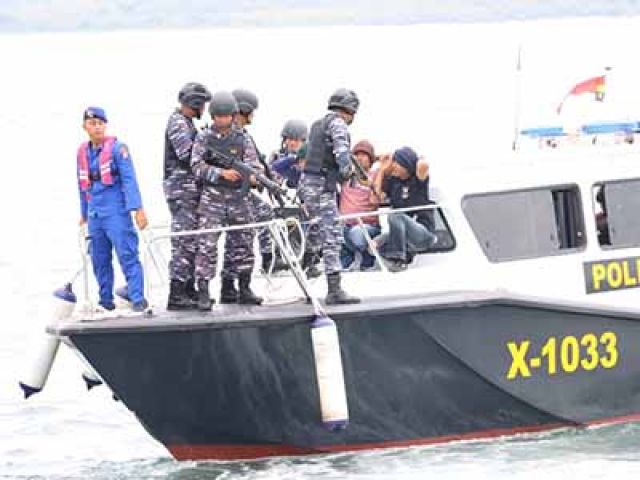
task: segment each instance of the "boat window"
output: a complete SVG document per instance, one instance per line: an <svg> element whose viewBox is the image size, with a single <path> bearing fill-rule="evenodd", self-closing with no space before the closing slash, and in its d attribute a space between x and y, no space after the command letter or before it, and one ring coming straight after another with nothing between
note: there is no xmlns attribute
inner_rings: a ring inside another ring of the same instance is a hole
<svg viewBox="0 0 640 480"><path fill-rule="evenodd" d="M576 184L565 186L551 186L542 188L478 194L465 196L462 201L462 208L480 245L488 259L493 262L497 262L570 253L580 250L585 246L584 221L579 189Z"/></svg>
<svg viewBox="0 0 640 480"><path fill-rule="evenodd" d="M593 188L594 213L600 246L607 248L624 248L640 246L640 224L637 220L637 216L640 209L640 179L630 179L632 180L609 181L595 184Z"/></svg>
<svg viewBox="0 0 640 480"><path fill-rule="evenodd" d="M429 213L429 230L437 236L438 240L436 245L418 253L427 253L451 251L455 248L456 244L455 238L440 206L427 210ZM426 205L435 205L435 202L429 201Z"/></svg>

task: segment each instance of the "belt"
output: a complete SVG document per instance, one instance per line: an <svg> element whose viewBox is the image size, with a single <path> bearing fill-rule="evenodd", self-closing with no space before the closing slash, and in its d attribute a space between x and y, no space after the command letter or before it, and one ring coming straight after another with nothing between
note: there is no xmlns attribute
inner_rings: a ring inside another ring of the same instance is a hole
<svg viewBox="0 0 640 480"><path fill-rule="evenodd" d="M89 177L92 182L101 181L101 176L99 172L91 172L89 175ZM114 179L118 174L114 172L111 173L111 174Z"/></svg>

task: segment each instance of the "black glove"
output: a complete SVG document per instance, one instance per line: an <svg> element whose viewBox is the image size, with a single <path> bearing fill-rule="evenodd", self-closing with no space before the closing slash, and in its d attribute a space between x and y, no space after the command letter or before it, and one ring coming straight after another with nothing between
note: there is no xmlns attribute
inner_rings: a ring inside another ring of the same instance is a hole
<svg viewBox="0 0 640 480"><path fill-rule="evenodd" d="M341 182L344 182L350 179L355 175L355 171L351 163L350 163L339 169L339 177Z"/></svg>

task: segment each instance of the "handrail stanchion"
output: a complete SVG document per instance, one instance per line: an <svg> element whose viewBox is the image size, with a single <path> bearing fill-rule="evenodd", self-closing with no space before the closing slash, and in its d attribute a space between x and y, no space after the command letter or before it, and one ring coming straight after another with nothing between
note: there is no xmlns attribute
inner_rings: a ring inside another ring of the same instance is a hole
<svg viewBox="0 0 640 480"><path fill-rule="evenodd" d="M378 250L377 246L371 237L364 223L360 217L357 218L358 223L362 230L368 245L372 253L381 269L385 273L389 273L389 272Z"/></svg>
<svg viewBox="0 0 640 480"><path fill-rule="evenodd" d="M79 240L81 253L83 285L83 300L82 309L83 313L91 313L93 310L90 299L89 284L88 260L90 239L85 226L81 226L79 233Z"/></svg>

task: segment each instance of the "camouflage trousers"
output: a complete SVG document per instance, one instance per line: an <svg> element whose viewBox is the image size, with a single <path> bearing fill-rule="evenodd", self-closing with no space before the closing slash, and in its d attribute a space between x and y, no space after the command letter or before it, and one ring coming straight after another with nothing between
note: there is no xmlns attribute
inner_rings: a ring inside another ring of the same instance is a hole
<svg viewBox="0 0 640 480"><path fill-rule="evenodd" d="M210 229L230 225L237 225L253 222L252 208L248 193L244 193L239 190L213 186L205 186L198 209L200 229ZM253 249L254 231L250 229L241 229L227 232L227 238L225 244L225 260L228 259L230 269L235 272L240 273L252 270L254 265L254 256ZM220 233L213 233L200 236L196 258L196 280L210 280L216 275L218 251L217 246Z"/></svg>
<svg viewBox="0 0 640 480"><path fill-rule="evenodd" d="M338 219L338 212L335 192L327 192L325 189L326 179L322 176L303 174L299 188L299 194L307 210L310 219L318 222L311 225L307 232L307 252L316 253L322 252L326 275L341 271L340 252L343 241L342 228Z"/></svg>
<svg viewBox="0 0 640 480"><path fill-rule="evenodd" d="M192 176L175 174L164 181L163 186L165 196L171 216L171 232L180 232L198 229L198 216L197 211L200 199L200 189ZM171 259L169 263L169 276L171 280L177 280L184 282L195 277L195 260L198 243L197 236L183 236L171 238Z"/></svg>
<svg viewBox="0 0 640 480"><path fill-rule="evenodd" d="M249 195L254 222L259 222L268 221L274 218L274 211L272 206L252 191ZM232 238L228 235L225 241L225 249L222 276L236 279L238 276L237 262L233 262L231 244ZM260 252L263 255L272 251L272 239L268 229L264 228L259 230L258 239L259 240Z"/></svg>

